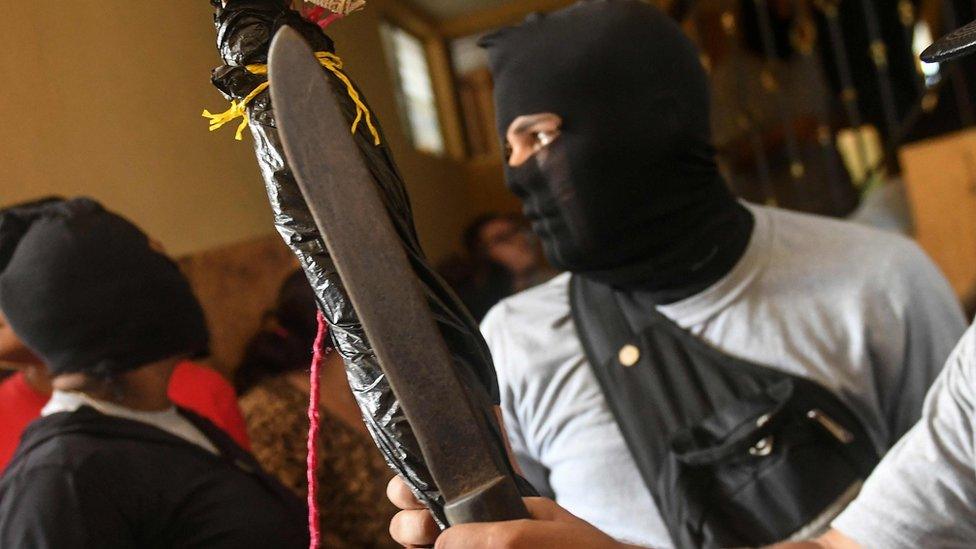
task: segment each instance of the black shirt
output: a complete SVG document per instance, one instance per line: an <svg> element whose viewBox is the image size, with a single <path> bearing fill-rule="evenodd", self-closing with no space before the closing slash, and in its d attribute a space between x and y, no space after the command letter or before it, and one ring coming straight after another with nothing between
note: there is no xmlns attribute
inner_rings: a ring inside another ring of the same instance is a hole
<svg viewBox="0 0 976 549"><path fill-rule="evenodd" d="M77 411L53 414L33 422L25 432L12 462L0 481L0 547L77 548L165 547L250 548L308 547L306 509L303 503L262 470L253 458L210 422L184 409L179 411L206 435L221 453L217 456L196 445L154 427L139 422L105 415L85 406Z"/></svg>

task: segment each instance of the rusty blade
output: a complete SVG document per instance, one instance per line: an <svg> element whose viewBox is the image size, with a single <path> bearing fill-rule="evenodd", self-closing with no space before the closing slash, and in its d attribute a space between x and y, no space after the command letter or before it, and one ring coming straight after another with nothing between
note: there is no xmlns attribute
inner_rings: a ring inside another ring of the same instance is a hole
<svg viewBox="0 0 976 549"><path fill-rule="evenodd" d="M398 236L384 206L378 188L350 132L350 122L342 115L334 94L346 91L334 89L306 42L293 30L284 26L272 41L269 59L270 88L279 131L289 163L378 360L414 432L432 476L447 502L445 512L452 523L514 519L528 516L513 480L493 456L499 455L483 412L476 409L459 377Z"/></svg>

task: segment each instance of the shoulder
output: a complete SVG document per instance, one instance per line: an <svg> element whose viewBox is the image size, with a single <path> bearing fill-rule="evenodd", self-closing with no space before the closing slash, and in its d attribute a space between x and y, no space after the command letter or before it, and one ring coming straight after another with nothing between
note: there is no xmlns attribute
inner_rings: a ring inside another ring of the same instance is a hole
<svg viewBox="0 0 976 549"><path fill-rule="evenodd" d="M854 246L858 249L869 248L875 253L884 254L902 250L918 250L918 246L910 239L900 234L863 225L846 220L764 206L749 205L749 209L756 215L766 215L778 239L797 244L805 243L810 247Z"/></svg>
<svg viewBox="0 0 976 549"><path fill-rule="evenodd" d="M767 207L749 205L756 216L765 216L772 235L771 252L775 258L774 264L809 270L820 278L833 274L844 275L840 280L846 283L865 283L876 284L880 282L921 277L941 276L933 263L917 243L903 235L857 224L849 221Z"/></svg>
<svg viewBox="0 0 976 549"><path fill-rule="evenodd" d="M519 330L527 326L557 319L569 313L569 304L568 291L571 273L562 273L547 282L516 294L500 301L487 314L481 324L481 330L486 336Z"/></svg>
<svg viewBox="0 0 976 549"><path fill-rule="evenodd" d="M128 445L129 441L106 437L73 428L72 421L77 412L61 414L40 418L25 431L18 453L5 472L4 477L11 475L31 476L35 470L56 469L63 471L65 479L74 476L105 475L112 471L118 472L123 460L118 460L119 448Z"/></svg>
<svg viewBox="0 0 976 549"><path fill-rule="evenodd" d="M570 308L568 291L571 277L571 273L563 273L543 284L529 289L502 300L489 311L482 322L481 329L496 362L504 362L507 353L517 350L531 349L539 345L544 345L555 336L555 327L569 320Z"/></svg>
<svg viewBox="0 0 976 549"><path fill-rule="evenodd" d="M572 321L568 293L571 274L564 273L543 284L507 298L492 308L482 323L481 328L490 349L496 370L500 387L504 392L506 385L547 376L560 365L579 352L579 341Z"/></svg>
<svg viewBox="0 0 976 549"><path fill-rule="evenodd" d="M99 475L76 469L66 468L54 463L44 463L38 462L15 468L8 469L0 479L0 510L4 507L4 500L15 502L4 512L11 512L40 504L40 509L51 508L51 502L73 499L71 495L80 486L92 483Z"/></svg>

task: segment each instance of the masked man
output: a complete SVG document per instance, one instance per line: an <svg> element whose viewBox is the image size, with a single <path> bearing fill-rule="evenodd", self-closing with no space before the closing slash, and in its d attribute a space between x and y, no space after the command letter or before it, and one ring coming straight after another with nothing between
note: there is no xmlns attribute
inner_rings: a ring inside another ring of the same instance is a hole
<svg viewBox="0 0 976 549"><path fill-rule="evenodd" d="M833 220L741 203L731 196L716 167L709 131L709 89L696 49L669 18L652 6L632 0L593 0L547 15L532 16L519 26L502 30L484 39L494 79L498 127L506 142L506 183L521 199L550 261L568 273L504 301L489 313L482 326L497 367L504 415L514 452L530 482L565 508L618 539L649 546L740 546L766 543L819 530L851 500L878 459L919 417L924 395L965 327L960 307L941 273L915 244L903 238Z"/></svg>

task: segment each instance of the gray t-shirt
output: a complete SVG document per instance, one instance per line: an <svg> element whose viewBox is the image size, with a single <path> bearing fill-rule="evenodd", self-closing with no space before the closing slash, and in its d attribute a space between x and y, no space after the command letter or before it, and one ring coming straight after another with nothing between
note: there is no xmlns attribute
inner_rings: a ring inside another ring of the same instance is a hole
<svg viewBox="0 0 976 549"><path fill-rule="evenodd" d="M933 385L925 402L922 418L896 445L868 479L859 497L834 521L833 526L865 547L884 549L934 548L947 549L976 547L976 377L976 325L968 330L949 359L944 371Z"/></svg>
<svg viewBox="0 0 976 549"><path fill-rule="evenodd" d="M966 327L960 307L946 280L915 243L903 237L840 221L750 205L757 223L745 255L728 275L701 293L658 309L667 317L725 353L812 379L835 392L859 415L878 449L884 452L919 419L924 395ZM585 357L571 319L568 292L569 274L504 300L489 313L481 326L493 354L498 375L503 413L513 450L528 479L540 490L577 515L619 539L653 547L671 547L667 530L637 469Z"/></svg>

